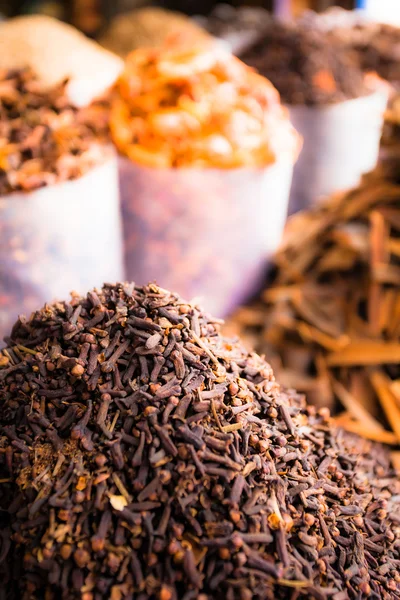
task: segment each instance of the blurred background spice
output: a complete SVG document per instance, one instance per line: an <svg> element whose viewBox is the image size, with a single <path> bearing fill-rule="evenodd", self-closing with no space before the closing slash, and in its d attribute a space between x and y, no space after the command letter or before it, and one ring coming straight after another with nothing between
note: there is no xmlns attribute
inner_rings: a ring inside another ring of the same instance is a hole
<svg viewBox="0 0 400 600"><path fill-rule="evenodd" d="M70 81L66 80L49 87L30 68L20 69L0 70L0 335L1 341L18 314L29 314L35 305L64 296L74 289L123 276L123 269L116 154L109 141L107 101L100 100L79 109L71 102Z"/></svg>
<svg viewBox="0 0 400 600"><path fill-rule="evenodd" d="M290 213L309 206L325 196L357 184L362 174L372 169L377 162L384 110L387 102L387 93L377 80L367 78L357 59L340 43L328 37L322 27L309 25L319 21L319 16L285 23L270 17L265 23L263 31L239 55L244 61L264 74L276 87L289 110L291 121L304 139L303 149L294 170L290 202Z"/></svg>
<svg viewBox="0 0 400 600"><path fill-rule="evenodd" d="M112 138L120 152L120 183L124 230L127 277L139 283L154 279L190 298L200 296L205 307L223 317L259 290L265 271L267 258L279 244L286 216L292 169L301 145L299 137L290 124L285 109L281 106L277 92L268 81L247 67L223 48L204 46L190 50L171 44L155 49L138 49L128 56L125 71L118 83L112 103L110 122Z"/></svg>
<svg viewBox="0 0 400 600"><path fill-rule="evenodd" d="M109 24L98 40L101 45L111 51L125 58L132 50L142 47L149 47L161 45L169 39L179 40L179 44L185 44L190 47L199 43L212 43L212 38L208 36L204 29L199 26L192 20L181 13L169 11L156 7L148 7L116 16Z"/></svg>
<svg viewBox="0 0 400 600"><path fill-rule="evenodd" d="M352 13L335 8L322 14L307 12L302 17L302 22L306 24L311 28L320 30L332 43L337 44L348 54L350 60L357 62L364 71L375 71L383 78L392 82L400 82L399 58L400 54L400 29L393 25L366 20L362 13Z"/></svg>
<svg viewBox="0 0 400 600"><path fill-rule="evenodd" d="M278 90L284 103L290 105L310 105L329 104L360 97L368 93L363 74L358 65L341 46L332 44L321 30L302 27L300 23L279 23L272 19L265 23L261 39L245 51L240 53L241 59L267 77Z"/></svg>
<svg viewBox="0 0 400 600"><path fill-rule="evenodd" d="M154 5L167 9L192 15L196 14L209 15L212 10L221 3L216 0L161 0L152 2L151 0L119 0L112 2L105 0L0 0L0 10L5 16L10 17L28 13L37 13L48 14L70 22L76 27L87 34L93 36L99 33L113 17L145 6ZM247 0L229 0L223 4L236 8L244 5L249 6L261 7L267 10L271 11L283 4L296 14L308 9L323 11L333 5L337 5L347 9L356 8L358 0Z"/></svg>
<svg viewBox="0 0 400 600"><path fill-rule="evenodd" d="M234 318L234 326L249 336L249 342L269 357L284 385L304 391L312 402L337 409L339 404L344 413L338 418L341 426L387 443L399 444L400 438L400 227L400 159L399 146L394 143L395 132L392 132L391 143L378 168L367 176L358 188L332 197L325 205L294 216L288 227L285 243L276 257L276 271L273 282L265 291L260 302L240 310Z"/></svg>
<svg viewBox="0 0 400 600"><path fill-rule="evenodd" d="M94 166L101 163L104 159L101 147L108 142L106 107L99 103L83 110L74 109L65 92L66 83L60 84L46 93L31 69L5 71L1 80L0 95L0 197L18 190L29 191L64 181L75 179L83 175Z"/></svg>
<svg viewBox="0 0 400 600"><path fill-rule="evenodd" d="M98 44L90 40L76 29L56 19L40 15L30 15L0 22L0 69L10 69L31 67L40 83L46 88L56 85L67 79L66 92L71 102L78 106L86 106L103 94L113 85L123 67L123 61L112 53L105 50Z"/></svg>

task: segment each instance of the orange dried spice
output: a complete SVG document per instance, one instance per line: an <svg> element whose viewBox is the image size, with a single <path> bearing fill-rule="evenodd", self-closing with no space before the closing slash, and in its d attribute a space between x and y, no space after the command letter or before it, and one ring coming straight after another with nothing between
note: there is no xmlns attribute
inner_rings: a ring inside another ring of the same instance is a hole
<svg viewBox="0 0 400 600"><path fill-rule="evenodd" d="M321 69L315 73L315 74L312 78L314 85L324 91L334 93L337 87L334 77L331 71L327 69Z"/></svg>
<svg viewBox="0 0 400 600"><path fill-rule="evenodd" d="M299 149L299 138L289 122L286 111L280 103L279 94L269 81L256 73L225 50L205 47L193 50L187 50L170 45L159 49L142 49L132 52L127 59L125 71L118 82L115 96L112 103L110 123L112 137L120 151L136 163L156 167L181 167L185 166L231 168L243 166L264 166L274 163L280 153L288 153L293 160Z"/></svg>

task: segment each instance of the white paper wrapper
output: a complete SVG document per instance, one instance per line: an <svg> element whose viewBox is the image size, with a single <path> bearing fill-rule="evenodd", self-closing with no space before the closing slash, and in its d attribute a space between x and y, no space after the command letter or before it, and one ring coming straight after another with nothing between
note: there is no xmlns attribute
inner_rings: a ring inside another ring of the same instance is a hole
<svg viewBox="0 0 400 600"><path fill-rule="evenodd" d="M290 161L278 163L265 169L218 170L214 169L155 169L137 166L125 158L120 158L120 179L127 278L139 284L154 280L161 286L178 292L188 300L197 298L204 307L217 316L224 317L259 290L264 279L269 257L280 243L286 216L293 167Z"/></svg>
<svg viewBox="0 0 400 600"><path fill-rule="evenodd" d="M328 195L358 185L361 175L373 169L377 163L384 113L388 98L388 89L382 85L374 92L366 96L327 106L288 106L291 122L303 138L303 148L294 169L289 209L290 213L306 208Z"/></svg>
<svg viewBox="0 0 400 600"><path fill-rule="evenodd" d="M9 334L12 326L20 313L27 316L46 302L56 299L68 299L72 289L82 293L107 281L115 282L124 278L117 169L117 159L113 156L103 164L94 168L79 179L27 193L14 193L0 198L0 339Z"/></svg>

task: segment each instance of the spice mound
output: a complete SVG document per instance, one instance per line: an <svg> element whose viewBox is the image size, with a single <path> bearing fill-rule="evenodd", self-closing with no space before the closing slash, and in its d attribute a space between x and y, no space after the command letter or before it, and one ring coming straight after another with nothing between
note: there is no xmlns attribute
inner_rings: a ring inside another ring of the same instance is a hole
<svg viewBox="0 0 400 600"><path fill-rule="evenodd" d="M189 44L193 46L194 40L203 43L213 43L213 38L191 19L182 13L167 10L157 7L146 7L118 15L113 19L105 32L99 40L101 45L124 58L133 50L137 48L157 46L164 43L169 39L177 38L180 44Z"/></svg>
<svg viewBox="0 0 400 600"><path fill-rule="evenodd" d="M324 32L305 27L301 22L284 24L271 20L265 31L263 38L242 54L241 59L267 77L279 91L283 102L292 105L316 105L336 103L368 94L369 90L364 81L364 75L357 63L345 49L329 40Z"/></svg>
<svg viewBox="0 0 400 600"><path fill-rule="evenodd" d="M250 165L264 166L274 163L277 155L287 154L293 161L299 149L299 140L289 121L285 110L281 106L278 93L270 83L247 67L224 49L208 46L193 50L189 50L167 45L158 49L142 49L134 51L127 59L126 68L117 85L117 93L111 109L111 134L119 150L136 163L157 167L180 167L185 166L231 168Z"/></svg>
<svg viewBox="0 0 400 600"><path fill-rule="evenodd" d="M380 447L332 427L326 410L308 407L297 393L284 393L274 379L270 366L258 355L246 352L238 342L225 340L219 333L219 324L196 307L153 284L143 288L122 284L90 292L85 299L74 295L71 301L47 306L13 326L9 347L0 354L0 461L1 551L2 577L11 598L104 599L194 599L353 598L400 598L400 483L392 474L386 452Z"/></svg>
<svg viewBox="0 0 400 600"><path fill-rule="evenodd" d="M371 21L365 18L363 14L335 7L319 14L309 11L300 18L306 26L317 28L324 32L328 39L334 43L339 43L346 51L353 55L353 59L357 61L362 69L367 72L374 71L383 78L398 84L400 80L399 58L400 52L400 28L393 25Z"/></svg>
<svg viewBox="0 0 400 600"><path fill-rule="evenodd" d="M109 154L104 147L107 135L107 113L105 103L98 102L88 107L80 109L74 108L65 94L66 82L45 91L30 69L0 71L0 196L19 190L28 191L60 182L78 178L97 164L102 163Z"/></svg>
<svg viewBox="0 0 400 600"><path fill-rule="evenodd" d="M390 81L400 83L399 53L400 55L400 28L388 24L374 23L366 23L357 25L353 30L339 30L332 32L338 37L339 41L349 42L349 48L356 52L363 69L376 71L380 76Z"/></svg>

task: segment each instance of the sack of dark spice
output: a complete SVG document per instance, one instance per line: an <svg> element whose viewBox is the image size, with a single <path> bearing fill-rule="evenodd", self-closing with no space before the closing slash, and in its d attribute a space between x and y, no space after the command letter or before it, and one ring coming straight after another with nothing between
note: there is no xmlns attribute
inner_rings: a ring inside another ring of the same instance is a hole
<svg viewBox="0 0 400 600"><path fill-rule="evenodd" d="M19 314L29 314L37 304L63 297L72 289L83 291L89 286L123 275L121 231L120 227L117 164L115 153L107 141L106 108L101 102L79 109L73 107L65 92L68 81L44 91L31 70L0 71L0 336L1 340Z"/></svg>
<svg viewBox="0 0 400 600"><path fill-rule="evenodd" d="M382 447L333 427L327 410L307 406L302 395L284 392L275 380L271 367L257 354L247 352L239 342L222 338L217 320L156 285L118 284L89 292L86 297L73 296L72 301L49 305L15 324L10 337L14 341L0 353L0 514L1 522L0 585L11 598L74 600L176 600L225 598L232 600L315 599L368 599L397 600L400 596L400 481L391 466L388 453Z"/></svg>
<svg viewBox="0 0 400 600"><path fill-rule="evenodd" d="M344 411L338 418L342 426L376 440L397 445L400 441L400 205L400 148L398 144L391 148L375 171L364 178L360 186L346 193L334 196L324 205L303 212L291 219L284 244L276 257L276 274L271 286L264 291L262 298L256 305L241 309L233 319L235 328L246 335L258 351L267 353L281 382L307 393L311 402Z"/></svg>
<svg viewBox="0 0 400 600"><path fill-rule="evenodd" d="M365 71L375 71L383 78L400 86L400 67L399 63L400 53L400 28L388 24L372 23L364 23L356 25L349 35L348 39L349 43L349 49L355 53L359 58L361 66ZM343 33L339 30L333 30L335 37L341 39Z"/></svg>
<svg viewBox="0 0 400 600"><path fill-rule="evenodd" d="M304 139L303 148L294 170L290 202L290 213L305 208L333 192L343 190L358 184L362 174L374 168L378 159L379 143L388 94L387 88L375 77L366 77L356 61L338 44L329 39L323 31L306 27L302 22L280 23L272 20L262 39L240 56L243 61L256 68L275 85L289 111L291 121Z"/></svg>
<svg viewBox="0 0 400 600"><path fill-rule="evenodd" d="M293 164L297 156L300 141L279 101L279 96L271 84L250 70L225 50L204 48L189 51L167 46L160 49L135 51L128 59L125 72L119 81L111 112L111 136L123 156L120 161L120 183L128 278L142 284L151 279L190 298L203 294L206 307L221 317L258 291L265 272L268 255L278 246L284 225Z"/></svg>
<svg viewBox="0 0 400 600"><path fill-rule="evenodd" d="M400 27L367 19L362 13L341 9L336 7L319 14L310 11L302 17L301 22L307 26L321 30L334 43L339 43L349 56L358 63L362 70L366 72L375 72L384 79L394 84L400 84L400 68L399 64L400 50Z"/></svg>

